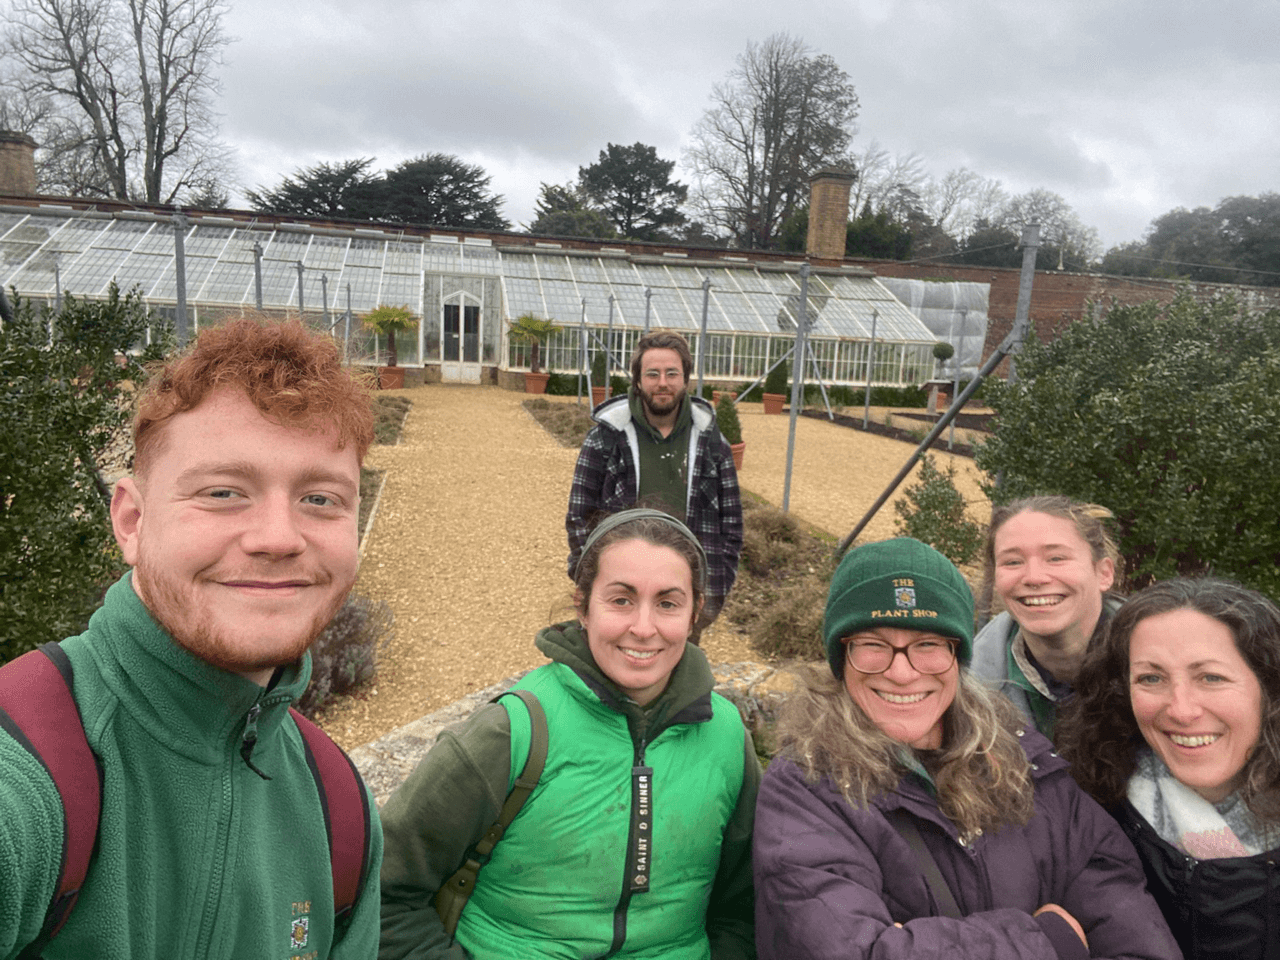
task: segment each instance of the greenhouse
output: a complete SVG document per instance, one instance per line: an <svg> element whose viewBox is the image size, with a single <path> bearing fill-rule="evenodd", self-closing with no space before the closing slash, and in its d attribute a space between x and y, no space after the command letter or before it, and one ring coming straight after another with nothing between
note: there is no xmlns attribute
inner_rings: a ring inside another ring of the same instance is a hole
<svg viewBox="0 0 1280 960"><path fill-rule="evenodd" d="M0 206L0 283L29 299L53 302L62 296L103 297L113 279L123 291L137 287L152 310L172 318L182 309L192 330L247 309L296 312L345 341L351 359L375 362L377 346L359 316L380 304L405 305L425 322L397 341L401 365L424 368L431 379L461 382L498 381L500 372L527 370L530 348L507 337L508 324L523 313L553 319L563 328L543 350L544 367L567 374L583 369L592 353L608 344L615 369L625 364L636 340L649 328L675 329L687 337L707 379L753 381L793 346L801 302L801 261L716 250L675 251L656 246L539 242L517 235L308 225L269 217L193 215L184 218L146 210L83 210L67 205ZM861 268L814 269L807 281L805 308L814 371L828 384L864 385L873 341L872 381L879 386L918 384L934 376L933 343L940 338L872 274ZM179 275L184 278L185 297L179 297Z"/></svg>

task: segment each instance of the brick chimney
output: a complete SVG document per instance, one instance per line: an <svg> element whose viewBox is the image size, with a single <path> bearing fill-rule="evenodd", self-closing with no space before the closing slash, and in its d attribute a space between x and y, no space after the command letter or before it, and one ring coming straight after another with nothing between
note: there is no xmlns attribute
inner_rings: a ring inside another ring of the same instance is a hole
<svg viewBox="0 0 1280 960"><path fill-rule="evenodd" d="M30 136L22 133L4 130L0 130L0 195L34 196L37 192L37 185L34 158L36 143Z"/></svg>
<svg viewBox="0 0 1280 960"><path fill-rule="evenodd" d="M810 178L811 193L806 251L809 256L826 259L843 259L844 255L851 188L857 178L856 174L839 167L824 167Z"/></svg>

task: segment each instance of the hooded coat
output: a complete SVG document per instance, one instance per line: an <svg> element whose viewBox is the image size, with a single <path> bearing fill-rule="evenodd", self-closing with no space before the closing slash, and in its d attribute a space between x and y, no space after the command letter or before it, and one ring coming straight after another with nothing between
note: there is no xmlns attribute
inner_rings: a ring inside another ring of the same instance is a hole
<svg viewBox="0 0 1280 960"><path fill-rule="evenodd" d="M924 958L1018 960L1099 957L1132 960L1173 960L1181 955L1156 904L1145 891L1142 870L1133 849L1114 820L1078 788L1047 740L1030 728L1019 735L1032 765L1036 810L1027 826L1008 826L966 841L940 810L927 780L908 772L893 791L875 798L867 809L854 809L827 777L811 783L797 764L781 757L772 761L762 784L757 813L754 854L757 901L757 941L760 958L823 960L920 960ZM964 915L960 920L941 916L911 848L884 815L897 808L916 818L921 835ZM1080 922L1089 940L1088 951L1060 917L1032 913L1047 902L1060 905Z"/></svg>
<svg viewBox="0 0 1280 960"><path fill-rule="evenodd" d="M381 958L476 958L679 957L737 960L753 957L750 839L760 773L751 739L732 704L712 691L713 677L702 650L689 643L662 693L644 710L628 698L597 668L580 627L572 621L542 630L536 644L553 662L528 674L517 686L536 692L547 714L550 749L540 782L484 866L450 943L432 904L435 893L491 825L528 753L528 714L514 697L486 706L442 734L434 748L386 804L383 815L388 854L384 861ZM631 890L625 871L635 803L633 769L639 765L651 770L653 803L650 888L638 893Z"/></svg>

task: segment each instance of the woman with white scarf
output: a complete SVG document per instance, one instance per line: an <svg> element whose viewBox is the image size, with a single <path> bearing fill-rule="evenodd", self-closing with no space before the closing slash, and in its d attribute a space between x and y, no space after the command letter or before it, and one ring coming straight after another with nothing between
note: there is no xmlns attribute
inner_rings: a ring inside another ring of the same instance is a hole
<svg viewBox="0 0 1280 960"><path fill-rule="evenodd" d="M1088 653L1076 685L1078 694L1060 721L1059 745L1078 782L1121 821L1142 858L1149 885L1187 959L1280 960L1280 610L1262 594L1220 579L1178 579L1158 583L1133 596L1112 619L1103 642Z"/></svg>

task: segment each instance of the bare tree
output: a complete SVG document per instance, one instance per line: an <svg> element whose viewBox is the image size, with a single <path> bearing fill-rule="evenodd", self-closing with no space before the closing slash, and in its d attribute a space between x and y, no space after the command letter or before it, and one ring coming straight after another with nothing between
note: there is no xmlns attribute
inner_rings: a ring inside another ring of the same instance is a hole
<svg viewBox="0 0 1280 960"><path fill-rule="evenodd" d="M1078 262L1072 269L1079 269L1097 259L1101 252L1101 246L1096 229L1083 224L1066 200L1058 194L1044 189L1036 189L1009 199L996 218L996 224L1018 234L1026 224L1034 222L1041 224L1041 236L1045 243L1058 248L1058 269L1063 269L1068 257Z"/></svg>
<svg viewBox="0 0 1280 960"><path fill-rule="evenodd" d="M693 170L698 189L694 204L711 225L730 231L738 247L772 248L781 222L807 199L807 177L826 164L847 163L846 152L858 112L859 101L849 78L830 56L816 54L801 39L777 33L759 44L751 43L725 81L713 87L712 104L694 128L684 163Z"/></svg>
<svg viewBox="0 0 1280 960"><path fill-rule="evenodd" d="M216 140L216 119L212 104L219 87L214 70L228 41L220 26L226 7L224 0L14 0L7 17L3 48L12 57L12 87L29 100L48 99L60 119L49 127L57 136L54 148L79 147L72 168L54 174L64 188L78 188L100 177L97 190L116 198L169 203L179 197L210 191L226 173L227 152Z"/></svg>

